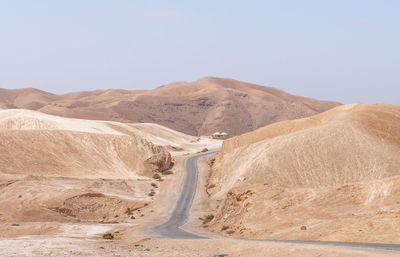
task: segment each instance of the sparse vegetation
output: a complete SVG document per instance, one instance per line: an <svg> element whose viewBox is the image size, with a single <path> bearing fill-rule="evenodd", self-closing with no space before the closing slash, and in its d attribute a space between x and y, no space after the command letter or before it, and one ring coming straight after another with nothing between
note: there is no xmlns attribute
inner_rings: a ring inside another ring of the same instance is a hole
<svg viewBox="0 0 400 257"><path fill-rule="evenodd" d="M156 183L151 183L151 186L155 188L159 188L158 187Z"/></svg>
<svg viewBox="0 0 400 257"><path fill-rule="evenodd" d="M152 196L151 197L155 195L155 191L151 191L148 195L148 196Z"/></svg>
<svg viewBox="0 0 400 257"><path fill-rule="evenodd" d="M215 158L211 158L213 159L210 159L209 165L212 166L214 165L212 164L214 164L216 159Z"/></svg>
<svg viewBox="0 0 400 257"><path fill-rule="evenodd" d="M116 221L101 221L98 223L103 224L117 224L120 222Z"/></svg>
<svg viewBox="0 0 400 257"><path fill-rule="evenodd" d="M104 239L108 239L109 240L114 239L114 235L110 233L105 233L107 234L103 234L102 238Z"/></svg>
<svg viewBox="0 0 400 257"><path fill-rule="evenodd" d="M203 224L207 224L208 223L212 220L214 219L214 215L213 214L209 214L202 218L199 219L202 220Z"/></svg>
<svg viewBox="0 0 400 257"><path fill-rule="evenodd" d="M130 210L129 206L125 212L128 216L133 214L131 208Z"/></svg>
<svg viewBox="0 0 400 257"><path fill-rule="evenodd" d="M169 175L174 174L173 171L169 170L162 172L163 175Z"/></svg>
<svg viewBox="0 0 400 257"><path fill-rule="evenodd" d="M227 234L231 235L236 232L234 230L230 230L226 232L228 233Z"/></svg>
<svg viewBox="0 0 400 257"><path fill-rule="evenodd" d="M205 148L200 151L202 152L208 152L208 150L209 149Z"/></svg>
<svg viewBox="0 0 400 257"><path fill-rule="evenodd" d="M224 231L228 229L230 227L228 226L223 226L221 229L221 231Z"/></svg>
<svg viewBox="0 0 400 257"><path fill-rule="evenodd" d="M161 176L157 173L156 172L153 176L153 179L161 179Z"/></svg>

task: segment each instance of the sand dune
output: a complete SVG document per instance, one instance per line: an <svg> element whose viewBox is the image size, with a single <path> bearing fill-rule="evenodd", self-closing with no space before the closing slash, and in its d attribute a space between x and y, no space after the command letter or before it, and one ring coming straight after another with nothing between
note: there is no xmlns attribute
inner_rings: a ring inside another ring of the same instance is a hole
<svg viewBox="0 0 400 257"><path fill-rule="evenodd" d="M397 200L400 192L400 161L398 157L400 153L400 109L399 105L379 104L356 104L338 107L321 114L300 120L286 121L270 125L257 130L225 141L220 155L214 165L214 170L209 182L216 186L209 190L214 199L224 199L217 212L216 218L211 225L212 230L220 231L223 226L231 227L235 235L247 237L258 237L304 239L382 241L398 242L399 226L397 217L400 204ZM301 226L305 226L305 230L300 230Z"/></svg>
<svg viewBox="0 0 400 257"><path fill-rule="evenodd" d="M177 82L151 90L102 90L78 92L61 95L56 95L34 89L8 90L0 89L0 108L25 108L59 116L97 120L108 120L124 122L156 123L184 133L197 136L202 135L209 135L216 131L225 131L233 135L238 135L258 128L274 122L305 117L319 113L339 105L337 102L320 101L309 98L295 96L274 88L247 83L229 79L207 77L193 82Z"/></svg>

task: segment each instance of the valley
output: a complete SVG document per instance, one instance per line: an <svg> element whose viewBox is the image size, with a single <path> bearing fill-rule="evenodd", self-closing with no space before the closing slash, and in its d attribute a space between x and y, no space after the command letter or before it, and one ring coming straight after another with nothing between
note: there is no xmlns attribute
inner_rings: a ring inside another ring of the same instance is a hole
<svg viewBox="0 0 400 257"><path fill-rule="evenodd" d="M1 149L0 230L3 238L0 245L24 245L24 249L15 249L31 255L45 251L51 254L63 253L69 256L90 256L92 250L103 256L135 254L139 256L176 256L183 252L191 256L201 256L223 250L235 256L241 253L261 257L264 250L290 257L286 244L307 254L325 254L323 256L395 256L398 246L396 226L387 226L397 219L397 183L398 125L399 109L396 105L369 104L342 106L308 118L272 124L250 133L222 141L204 137L192 137L155 124L136 124L63 118L27 110L0 110ZM185 200L187 216L180 219L175 227L191 236L168 233L174 229L167 224L162 230L157 230L160 224L179 214L172 212L186 182L188 167L198 170L198 184L192 179L193 204ZM187 157L205 150L210 151L221 149L220 153L207 152L192 166L184 165ZM382 244L332 244L319 241L373 242ZM365 145L374 145L376 152L363 151ZM110 232L115 239L108 241L100 237ZM339 156L349 146L353 151ZM169 248L168 243L179 244L178 248ZM336 160L320 154L341 157ZM199 247L198 243L205 241L205 247ZM261 239L264 241L249 241L244 239ZM289 158L280 161L276 156ZM296 151L295 145L303 147ZM70 251L68 245L75 245ZM253 250L246 250L250 244ZM213 217L206 221L204 217ZM234 243L236 248L229 247Z"/></svg>

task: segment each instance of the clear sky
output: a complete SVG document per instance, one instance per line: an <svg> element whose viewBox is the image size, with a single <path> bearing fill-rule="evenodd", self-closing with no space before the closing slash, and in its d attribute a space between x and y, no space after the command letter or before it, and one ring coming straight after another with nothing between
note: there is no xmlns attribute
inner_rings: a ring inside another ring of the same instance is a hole
<svg viewBox="0 0 400 257"><path fill-rule="evenodd" d="M175 81L193 81L205 76L226 77L276 87L294 94L348 103L359 102L387 102L400 104L400 1L396 0L236 0L166 1L132 0L0 0L0 87L7 88L33 87L56 93L62 93L74 91L115 88L132 89L149 89Z"/></svg>

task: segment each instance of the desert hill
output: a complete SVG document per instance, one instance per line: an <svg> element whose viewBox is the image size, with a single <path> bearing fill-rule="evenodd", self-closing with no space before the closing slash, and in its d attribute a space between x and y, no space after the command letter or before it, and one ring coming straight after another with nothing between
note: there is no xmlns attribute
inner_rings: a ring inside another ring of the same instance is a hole
<svg viewBox="0 0 400 257"><path fill-rule="evenodd" d="M337 107L326 112L304 119L276 123L225 141L221 153L215 162L209 184L213 186L208 190L214 200L222 201L210 226L211 230L218 232L227 231L236 236L266 238L327 240L399 242L399 216L400 170L400 106L385 104L356 104Z"/></svg>
<svg viewBox="0 0 400 257"><path fill-rule="evenodd" d="M66 118L23 109L0 110L0 232L11 236L20 235L61 233L64 229L69 230L65 223L83 222L108 223L116 224L120 222L129 223L141 223L141 217L149 215L160 190L164 190L164 183L168 187L170 183L164 180L174 181L174 174L181 165L176 158L183 154L197 152L204 148L220 147L221 141L190 136L156 124L144 123L140 124ZM154 173L172 167L174 171L166 177L161 173L163 179L155 180ZM15 223L22 226L10 226Z"/></svg>
<svg viewBox="0 0 400 257"><path fill-rule="evenodd" d="M5 109L16 108L16 107L24 109L39 109L44 106L48 104L48 103L57 99L57 95L52 94L47 92L36 89L30 88L24 89L10 90L4 89L0 89L0 108Z"/></svg>
<svg viewBox="0 0 400 257"><path fill-rule="evenodd" d="M274 88L247 83L234 80L210 77L205 78L192 82L176 82L150 90L103 90L76 92L63 95L56 95L33 89L10 90L0 89L0 108L24 108L60 116L76 118L125 122L156 123L190 135L209 135L216 131L225 131L233 135L238 135L278 121L307 117L322 112L340 104L334 102L320 101L309 98L295 96Z"/></svg>
<svg viewBox="0 0 400 257"><path fill-rule="evenodd" d="M169 166L171 157L168 151L163 147L155 145L141 137L132 133L128 135L111 127L106 122L81 120L57 117L27 110L14 110L0 110L0 153L0 169L1 173L40 175L87 178L135 178L139 175L149 174L153 171L163 170ZM122 128L130 125L119 124ZM118 127L118 123L110 124Z"/></svg>
<svg viewBox="0 0 400 257"><path fill-rule="evenodd" d="M131 124L123 124L115 122L91 121L58 117L24 109L0 110L0 232L11 235L58 233L62 223L49 225L45 223L38 225L30 222L56 222L105 221L127 219L122 214L129 208L140 208L152 202L152 197L147 196L151 186L149 181L154 172L169 168L171 161L171 156L166 147L153 144L149 136L135 134L133 130L129 130ZM20 229L10 230L8 222L28 222L30 225L23 225Z"/></svg>

